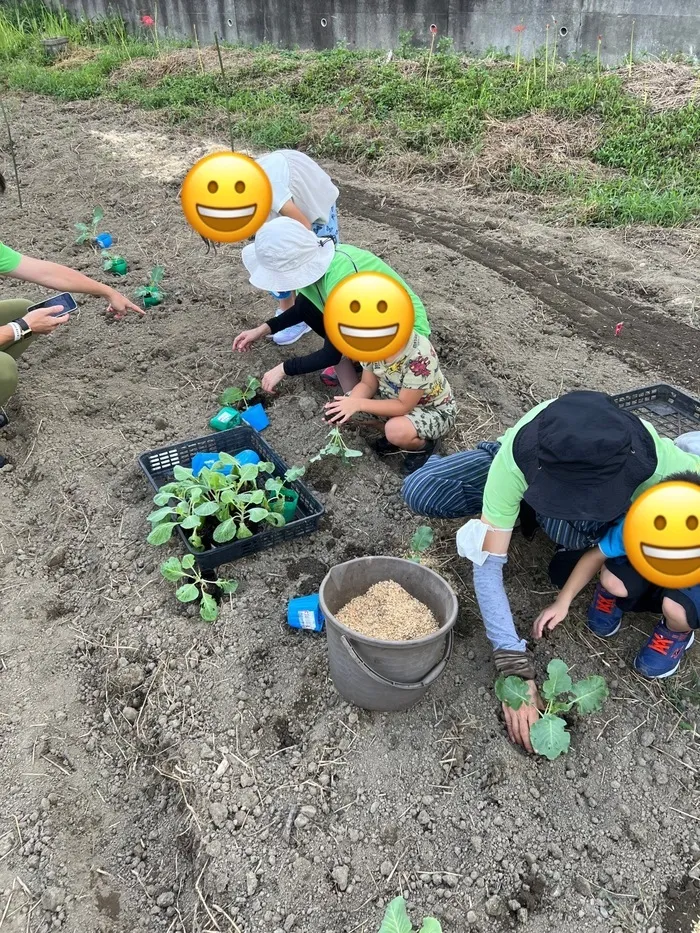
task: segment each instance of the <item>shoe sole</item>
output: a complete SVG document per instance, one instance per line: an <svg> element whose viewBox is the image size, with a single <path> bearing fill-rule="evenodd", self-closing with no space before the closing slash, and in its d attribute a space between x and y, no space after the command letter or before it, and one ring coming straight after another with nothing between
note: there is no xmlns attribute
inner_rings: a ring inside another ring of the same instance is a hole
<svg viewBox="0 0 700 933"><path fill-rule="evenodd" d="M674 668L667 672L660 674L648 674L642 671L637 667L635 658L634 669L642 676L648 679L664 679L673 675L677 672L686 653L694 643L694 633L692 633L683 654Z"/></svg>
<svg viewBox="0 0 700 933"><path fill-rule="evenodd" d="M590 632L600 638L608 638L612 637L620 631L621 625L621 620L615 629L606 634L604 634L597 632L587 623L587 626Z"/></svg>

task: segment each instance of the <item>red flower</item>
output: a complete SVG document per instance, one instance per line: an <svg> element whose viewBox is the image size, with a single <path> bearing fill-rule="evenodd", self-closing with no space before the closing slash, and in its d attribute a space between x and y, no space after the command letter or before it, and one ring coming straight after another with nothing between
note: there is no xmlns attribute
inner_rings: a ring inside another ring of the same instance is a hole
<svg viewBox="0 0 700 933"><path fill-rule="evenodd" d="M603 37L601 36L603 35L598 35L597 39L599 43L602 42Z"/></svg>
<svg viewBox="0 0 700 933"><path fill-rule="evenodd" d="M432 35L437 34L438 30L438 28L436 24L431 24L430 27L430 31Z"/></svg>
<svg viewBox="0 0 700 933"><path fill-rule="evenodd" d="M526 28L524 24L520 24L513 28L516 33L522 33L525 29Z"/></svg>
<svg viewBox="0 0 700 933"><path fill-rule="evenodd" d="M148 27L152 27L156 24L154 18L149 15L142 15L140 19L142 25Z"/></svg>

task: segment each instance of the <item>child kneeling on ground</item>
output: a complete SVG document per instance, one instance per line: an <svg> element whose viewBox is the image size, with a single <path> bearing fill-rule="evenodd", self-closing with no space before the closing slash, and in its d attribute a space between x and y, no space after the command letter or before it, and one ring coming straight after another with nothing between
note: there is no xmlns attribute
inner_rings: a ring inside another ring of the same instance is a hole
<svg viewBox="0 0 700 933"><path fill-rule="evenodd" d="M386 360L362 364L362 379L346 396L337 396L325 405L326 421L341 425L355 414L361 412L387 421L384 426L385 436L374 445L375 451L383 456L405 452L403 468L405 473L410 473L422 466L435 451L440 439L454 427L457 411L450 385L442 373L436 353L429 340L414 330L406 346Z"/></svg>
<svg viewBox="0 0 700 933"><path fill-rule="evenodd" d="M595 548L586 552L576 565L555 602L540 613L533 626L533 637L540 638L566 618L571 603L581 590L600 572L599 580L587 616L587 625L592 632L602 638L613 637L620 628L625 611L662 612L662 617L634 660L634 668L643 676L655 679L666 678L676 673L685 653L693 643L695 630L700 627L700 585L676 589L664 588L648 582L632 565L627 558L623 541L624 515L610 528ZM700 473L684 472L664 478L664 482L686 482L700 487Z"/></svg>

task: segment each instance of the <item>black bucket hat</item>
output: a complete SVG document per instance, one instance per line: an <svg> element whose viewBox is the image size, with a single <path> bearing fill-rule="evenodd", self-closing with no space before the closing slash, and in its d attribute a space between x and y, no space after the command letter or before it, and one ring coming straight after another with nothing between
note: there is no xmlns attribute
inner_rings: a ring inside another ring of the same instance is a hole
<svg viewBox="0 0 700 933"><path fill-rule="evenodd" d="M517 432L513 447L513 455L528 484L523 498L539 515L554 519L607 522L615 520L627 510L635 490L655 473L657 461L654 439L638 417L619 408L610 396L600 392L578 391L569 393L554 401Z"/></svg>

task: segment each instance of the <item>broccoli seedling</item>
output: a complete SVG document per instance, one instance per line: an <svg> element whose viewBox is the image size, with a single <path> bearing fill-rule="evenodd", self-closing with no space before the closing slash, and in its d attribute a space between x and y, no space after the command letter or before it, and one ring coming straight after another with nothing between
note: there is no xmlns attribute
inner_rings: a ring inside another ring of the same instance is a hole
<svg viewBox="0 0 700 933"><path fill-rule="evenodd" d="M576 709L579 714L584 715L599 710L610 693L603 676L593 675L573 684L568 667L562 660L553 659L547 667L548 679L542 684L542 694L547 703L544 711L537 710L540 718L530 728L530 738L534 751L552 761L568 751L570 744L570 735L566 730L566 721L557 714ZM525 680L516 676L501 677L496 680L495 691L498 699L516 711L524 704L530 704L529 690ZM569 699L562 699L566 693L571 695Z"/></svg>
<svg viewBox="0 0 700 933"><path fill-rule="evenodd" d="M407 912L404 898L400 896L392 900L387 907L379 933L413 933L413 926ZM442 933L442 927L436 918L426 917L418 933Z"/></svg>
<svg viewBox="0 0 700 933"><path fill-rule="evenodd" d="M125 258L119 255L113 255L107 250L103 250L101 254L103 261L103 270L106 272L110 272L116 275L124 275L127 271L127 262Z"/></svg>
<svg viewBox="0 0 700 933"><path fill-rule="evenodd" d="M409 552L407 558L413 562L420 563L423 553L429 549L433 542L434 536L433 530L429 526L423 525L418 528L411 539Z"/></svg>
<svg viewBox="0 0 700 933"><path fill-rule="evenodd" d="M97 235L97 229L104 216L104 212L100 206L94 208L92 218L89 224L79 222L74 225L79 234L74 243L81 245L87 242L94 242Z"/></svg>
<svg viewBox="0 0 700 933"><path fill-rule="evenodd" d="M136 289L135 294L136 298L143 298L145 306L152 306L161 303L166 296L166 294L160 286L164 275L164 266L155 266L151 271L148 284L140 287Z"/></svg>
<svg viewBox="0 0 700 933"><path fill-rule="evenodd" d="M176 591L176 598L181 602L186 603L199 601L200 617L207 622L214 622L218 616L218 607L216 599L205 588L218 587L222 594L234 595L238 587L237 581L225 579L208 580L203 577L196 565L194 556L188 553L181 560L176 557L171 557L164 561L160 568L162 576L169 581L181 584Z"/></svg>
<svg viewBox="0 0 700 933"><path fill-rule="evenodd" d="M362 451L354 449L348 448L341 433L340 429L336 427L329 432L326 438L326 443L315 456L311 458L309 462L316 462L327 456L337 456L345 463L349 464L355 458L362 457Z"/></svg>
<svg viewBox="0 0 700 933"><path fill-rule="evenodd" d="M261 386L261 382L255 377L250 377L243 389L235 386L226 388L221 395L219 401L222 406L233 407L239 410L248 408L250 402L256 395Z"/></svg>

